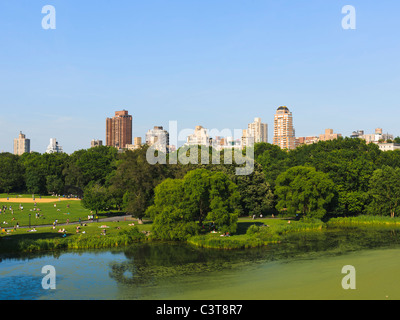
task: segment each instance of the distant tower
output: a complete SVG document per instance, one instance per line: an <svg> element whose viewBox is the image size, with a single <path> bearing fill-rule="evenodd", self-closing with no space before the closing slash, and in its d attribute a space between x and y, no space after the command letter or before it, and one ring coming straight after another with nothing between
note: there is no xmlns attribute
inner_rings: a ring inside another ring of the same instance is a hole
<svg viewBox="0 0 400 320"><path fill-rule="evenodd" d="M195 129L194 133L188 136L185 145L204 145L208 147L212 141L208 134L208 130L204 128L201 126L196 126Z"/></svg>
<svg viewBox="0 0 400 320"><path fill-rule="evenodd" d="M26 136L21 132L20 131L19 137L15 139L14 140L14 154L17 155L21 155L25 153L29 153L30 151L30 139L26 139Z"/></svg>
<svg viewBox="0 0 400 320"><path fill-rule="evenodd" d="M155 149L161 151L165 153L168 153L169 141L169 135L168 131L164 130L162 126L155 126L154 128L149 130L146 134L146 143L150 146L154 146Z"/></svg>
<svg viewBox="0 0 400 320"><path fill-rule="evenodd" d="M274 118L274 131L273 144L278 146L282 149L292 150L296 148L296 144L295 131L293 127L293 121L292 114L286 106L282 106L278 108Z"/></svg>
<svg viewBox="0 0 400 320"><path fill-rule="evenodd" d="M96 147L101 146L103 145L103 141L102 140L94 139L92 140L91 141L91 148L92 148Z"/></svg>
<svg viewBox="0 0 400 320"><path fill-rule="evenodd" d="M268 141L268 126L266 123L262 123L260 118L255 118L253 123L248 124L248 129L244 130L243 129L242 144L244 146L251 146L255 143L265 142L266 144Z"/></svg>
<svg viewBox="0 0 400 320"><path fill-rule="evenodd" d="M50 143L46 150L46 153L50 154L53 153L63 153L63 148L60 146L59 145L55 138L51 138L50 141Z"/></svg>
<svg viewBox="0 0 400 320"><path fill-rule="evenodd" d="M106 118L106 145L115 147L119 149L124 149L128 145L132 145L132 116L128 114L128 111L124 110L122 111L116 111L114 118Z"/></svg>

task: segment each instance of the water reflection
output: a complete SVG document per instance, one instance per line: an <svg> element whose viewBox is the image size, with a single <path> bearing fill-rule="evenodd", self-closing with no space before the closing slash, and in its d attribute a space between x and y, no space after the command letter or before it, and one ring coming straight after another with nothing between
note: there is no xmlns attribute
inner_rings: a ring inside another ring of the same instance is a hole
<svg viewBox="0 0 400 320"><path fill-rule="evenodd" d="M218 272L245 266L253 263L258 260L267 258L269 249L265 248L247 250L231 251L206 249L202 249L187 245L171 243L162 243L157 244L144 244L131 247L124 252L127 261L120 263L111 263L110 277L121 283L131 285L136 284L154 286L160 279L175 278L192 274Z"/></svg>
<svg viewBox="0 0 400 320"><path fill-rule="evenodd" d="M398 246L400 242L400 231L387 228L346 228L341 230L333 229L322 231L288 234L282 243L262 248L229 251L225 250L202 249L187 245L170 243L146 244L131 247L123 252L127 260L123 262L114 262L110 264L110 277L121 284L132 286L138 285L143 286L156 286L161 282L172 281L188 275L224 272L231 270L246 270L257 265L275 261L282 263L289 263L293 261L315 259L325 256L333 256L347 254L358 250Z"/></svg>
<svg viewBox="0 0 400 320"><path fill-rule="evenodd" d="M332 266L332 261L324 258L343 256L346 264L356 256L355 252L385 248L400 248L400 228L358 228L332 229L286 235L282 243L261 248L229 251L197 248L193 246L176 243L146 243L123 249L103 250L33 255L4 259L0 264L0 281L7 290L7 296L0 296L0 300L7 299L167 299L171 298L196 299L203 297L207 299L222 299L250 297L270 299L270 292L281 293L283 297L288 297L287 288L292 288L291 280L297 282L301 279L308 279L315 282L315 287L305 284L303 288L311 288L309 294L320 287L320 278L309 278L309 274L316 274L316 270L321 271L321 266L333 268L326 279L330 279L333 274L340 278L331 286L327 286L327 292L331 292L340 282L341 270L342 265ZM41 287L41 267L48 264L53 265L57 268L57 289L53 292L45 292ZM397 268L399 261L390 255L388 264ZM381 272L390 274L385 269ZM312 264L304 263L306 259ZM372 265L378 269L382 266ZM303 289L301 282L298 288Z"/></svg>

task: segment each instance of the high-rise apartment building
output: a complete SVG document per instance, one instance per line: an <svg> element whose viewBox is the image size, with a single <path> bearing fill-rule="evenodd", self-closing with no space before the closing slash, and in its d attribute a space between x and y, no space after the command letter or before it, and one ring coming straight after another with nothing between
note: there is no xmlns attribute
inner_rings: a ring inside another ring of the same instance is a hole
<svg viewBox="0 0 400 320"><path fill-rule="evenodd" d="M326 129L325 132L325 134L319 135L319 141L326 141L338 139L340 137L342 137L342 135L340 134L333 133L333 129Z"/></svg>
<svg viewBox="0 0 400 320"><path fill-rule="evenodd" d="M26 136L21 132L20 131L19 137L14 139L14 154L17 155L21 155L25 153L29 153L30 151L30 139L26 139Z"/></svg>
<svg viewBox="0 0 400 320"><path fill-rule="evenodd" d="M210 138L207 129L206 129L201 126L196 126L195 129L194 133L188 136L187 139L186 145L204 145L208 147L208 146L212 145L212 138Z"/></svg>
<svg viewBox="0 0 400 320"><path fill-rule="evenodd" d="M265 142L266 144L268 141L268 126L266 123L262 123L260 118L255 118L253 123L248 124L248 128L245 130L243 130L242 142L242 146L251 146L255 143Z"/></svg>
<svg viewBox="0 0 400 320"><path fill-rule="evenodd" d="M277 110L274 119L274 131L273 144L278 146L282 149L292 150L296 148L296 144L295 131L293 125L293 121L292 114L286 106L280 106Z"/></svg>
<svg viewBox="0 0 400 320"><path fill-rule="evenodd" d="M125 149L127 144L132 144L132 116L128 114L128 111L124 110L122 111L116 111L114 118L106 118L106 145L115 147L119 149Z"/></svg>
<svg viewBox="0 0 400 320"><path fill-rule="evenodd" d="M166 153L170 152L169 151L168 149L169 145L169 135L168 131L164 130L162 126L155 126L154 128L149 130L146 134L146 142L149 146L153 146L156 150Z"/></svg>
<svg viewBox="0 0 400 320"><path fill-rule="evenodd" d="M63 153L63 148L60 146L59 145L55 138L51 138L50 141L50 143L46 150L46 153L50 154L55 153Z"/></svg>
<svg viewBox="0 0 400 320"><path fill-rule="evenodd" d="M103 146L103 142L102 140L94 139L92 140L91 141L91 148L97 147L99 146Z"/></svg>
<svg viewBox="0 0 400 320"><path fill-rule="evenodd" d="M309 136L305 137L296 137L296 142L297 146L308 145L310 145L318 142L319 141L319 137L315 136Z"/></svg>
<svg viewBox="0 0 400 320"><path fill-rule="evenodd" d="M388 133L384 134L382 128L376 128L374 134L365 134L363 130L354 131L350 137L353 138L357 138L362 139L366 141L366 143L373 143L377 144L381 142L394 139L394 136Z"/></svg>
<svg viewBox="0 0 400 320"><path fill-rule="evenodd" d="M130 144L126 145L127 150L133 151L134 150L140 149L142 146L142 138L140 137L134 137L134 144Z"/></svg>

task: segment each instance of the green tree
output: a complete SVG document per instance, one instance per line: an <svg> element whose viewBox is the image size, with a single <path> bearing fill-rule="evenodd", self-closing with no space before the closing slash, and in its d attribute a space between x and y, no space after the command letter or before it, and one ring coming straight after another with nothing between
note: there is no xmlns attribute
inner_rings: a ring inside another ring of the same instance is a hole
<svg viewBox="0 0 400 320"><path fill-rule="evenodd" d="M400 168L393 168L388 166L384 166L380 169L377 169L373 174L370 180L370 189L369 193L372 198L372 202L370 204L368 208L368 212L372 214L379 215L389 215L392 217L399 213L400 197Z"/></svg>
<svg viewBox="0 0 400 320"><path fill-rule="evenodd" d="M265 214L272 209L274 211L274 196L270 184L266 178L266 174L263 170L263 167L257 162L254 163L254 170L248 175L237 175L236 170L239 166L235 161L235 159L224 159L225 153L215 153L220 162L214 164L212 160L212 155L215 150L209 146L208 151L208 156L203 157L205 164L201 164L201 150L199 146L198 155L198 164L177 165L172 168L171 172L175 178L182 178L189 172L198 169L204 169L215 172L221 172L227 175L231 181L235 184L240 195L239 205L240 215L244 216ZM273 146L261 142L259 145ZM224 160L232 160L231 164Z"/></svg>
<svg viewBox="0 0 400 320"><path fill-rule="evenodd" d="M388 151L382 152L377 160L377 168L381 168L384 166L396 167L400 167L400 150L395 150L391 151Z"/></svg>
<svg viewBox="0 0 400 320"><path fill-rule="evenodd" d="M147 146L140 149L132 151L128 151L120 155L115 172L110 177L110 188L114 203L120 203L126 212L133 215L139 219L143 218L148 207L153 204L154 192L154 188L170 175L169 169L166 164L150 164L147 160L146 155L148 147Z"/></svg>
<svg viewBox="0 0 400 320"><path fill-rule="evenodd" d="M94 210L96 214L100 211L104 211L108 209L110 205L110 201L108 192L106 188L98 183L94 183L92 182L86 187L84 191L84 195L82 201L82 206L87 209Z"/></svg>
<svg viewBox="0 0 400 320"><path fill-rule="evenodd" d="M256 143L254 146L255 161L261 165L263 169L265 176L266 181L271 185L272 189L275 187L275 181L278 176L289 168L287 162L288 156L288 152L282 149L278 146L267 143Z"/></svg>
<svg viewBox="0 0 400 320"><path fill-rule="evenodd" d="M64 153L45 154L33 153L25 153L20 157L20 161L25 169L25 176L26 188L28 192L43 194L55 192L56 189L59 194L64 193L64 180L63 171L69 159L68 155Z"/></svg>
<svg viewBox="0 0 400 320"><path fill-rule="evenodd" d="M341 215L352 215L352 216L360 214L365 213L365 212L370 201L369 200L370 196L369 196L368 192L358 191L342 191L338 190L338 197L336 205L334 212Z"/></svg>
<svg viewBox="0 0 400 320"><path fill-rule="evenodd" d="M0 153L0 192L4 192L8 193L12 191L21 191L24 187L24 169L19 160L18 156L8 153Z"/></svg>
<svg viewBox="0 0 400 320"><path fill-rule="evenodd" d="M281 210L286 209L291 214L299 213L304 216L316 218L323 218L331 202L335 196L335 185L326 173L316 171L313 167L296 166L279 175L276 181L276 185L275 192L278 198L277 210Z"/></svg>
<svg viewBox="0 0 400 320"><path fill-rule="evenodd" d="M100 146L84 150L78 150L72 154L63 172L65 179L65 184L77 187L83 189L91 182L97 182L104 186L108 176L116 169L117 163L117 148L106 146Z"/></svg>
<svg viewBox="0 0 400 320"><path fill-rule="evenodd" d="M302 146L288 153L288 167L303 166L310 166L316 168L316 170L326 173L336 186L338 193L335 199L336 205L334 214L353 214L364 212L370 200L367 194L369 187L369 180L373 173L381 156L381 152L378 146L372 143L368 144L362 139L341 138L333 140L327 141L322 141L315 144ZM356 200L356 206L351 203L351 199Z"/></svg>
<svg viewBox="0 0 400 320"><path fill-rule="evenodd" d="M46 190L46 182L44 174L43 174L37 170L31 169L26 172L25 177L26 187L28 192L34 194L45 194Z"/></svg>
<svg viewBox="0 0 400 320"><path fill-rule="evenodd" d="M48 175L46 178L46 188L48 193L50 194L54 193L55 194L63 194L64 192L64 182L62 178L56 175Z"/></svg>
<svg viewBox="0 0 400 320"><path fill-rule="evenodd" d="M165 240L181 240L198 233L204 222L213 222L217 228L223 232L228 232L235 233L237 226L237 221L239 212L237 208L240 195L237 191L236 185L230 180L228 176L221 172L214 172L204 169L197 169L187 173L183 179L167 179L155 188L154 205L148 208L147 214L154 218L153 225L153 233L155 237Z"/></svg>
<svg viewBox="0 0 400 320"><path fill-rule="evenodd" d="M193 213L201 225L205 220L214 222L216 226L228 232L236 232L236 223L239 212L238 207L240 195L235 184L231 181L227 175L221 172L215 172L204 169L196 169L186 174L183 180L184 197L185 201L184 205Z"/></svg>
<svg viewBox="0 0 400 320"><path fill-rule="evenodd" d="M169 179L171 178L165 180L155 188L154 204L148 208L146 214L153 219L152 233L155 238L166 240L184 240L188 237L196 234L201 230L196 220L196 214L187 205L184 189L184 183L183 179Z"/></svg>
<svg viewBox="0 0 400 320"><path fill-rule="evenodd" d="M245 175L239 176L235 174L235 165L222 165L211 168L211 170L219 171L227 174L231 181L237 185L237 190L240 195L239 203L240 215L245 216L250 216L254 215L258 216L261 214L265 214L269 211L274 209L275 202L274 201L274 195L270 185L266 179L265 174L260 164L255 161L253 172L249 175Z"/></svg>

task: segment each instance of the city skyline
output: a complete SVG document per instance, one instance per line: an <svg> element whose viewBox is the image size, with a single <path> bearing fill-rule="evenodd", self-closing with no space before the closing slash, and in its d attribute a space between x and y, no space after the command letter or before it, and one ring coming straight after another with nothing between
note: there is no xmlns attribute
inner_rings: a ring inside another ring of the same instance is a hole
<svg viewBox="0 0 400 320"><path fill-rule="evenodd" d="M262 123L260 117L255 117L253 123L249 123L246 129L238 128L233 129L225 128L212 128L211 132L216 131L215 135L209 135L210 128L196 125L194 129L186 128L177 133L178 145L169 145L169 127L165 128L161 126L154 126L147 131L143 138L133 136L133 121L134 117L130 115L128 110L114 111L115 116L112 118L107 117L105 129L106 145L112 146L122 149L133 150L144 142L150 145L157 143L157 138L153 141L150 136L159 135L159 133L152 133L159 130L167 139L160 144L168 148L178 148L185 145L196 144L202 144L214 146L212 142L216 137L219 145L222 139L226 144L226 139L234 139L241 144L241 148L247 146L249 137L253 139L255 134L258 137L256 142L265 142L277 145L284 149L294 149L304 144L311 144L319 141L323 141L335 139L339 137L348 137L353 138L358 137L364 140L368 143L375 142L382 138L391 140L398 136L383 132L383 128L375 128L373 133L368 133L364 134L365 130L353 130L351 135L345 136L340 133L334 133L332 129L325 129L323 134L315 134L311 136L302 136L295 135L295 127L293 124L292 113L287 106L280 106L277 110L274 116L273 131L272 141L269 141L268 133L262 138L265 134L264 130L269 128L268 123ZM289 125L291 129L285 129L288 133L292 131L292 142L286 142L282 145L281 141L282 135L275 135L282 130L282 123L276 120L282 110L288 113L290 117L289 123L283 126ZM50 138L50 145L48 145L45 152L30 149L31 139L27 139L29 152L49 153L50 148L55 150L55 145L59 146L55 138ZM83 149L89 149L103 144L103 139L91 139L90 145L67 153L71 154L76 151ZM25 139L27 136L20 131L19 138L14 138L14 152L8 152L16 154L16 142L22 138ZM225 133L227 129L231 135L225 136L220 136L221 133ZM127 141L122 148L119 145L119 141ZM187 133L190 131L194 131L189 134L182 138L182 133ZM242 136L233 136L240 131L242 132ZM207 135L207 142L203 142L204 138L202 135ZM119 137L115 138L116 134L110 131L116 131ZM60 145L58 152L64 152ZM249 130L253 132L249 136Z"/></svg>
<svg viewBox="0 0 400 320"><path fill-rule="evenodd" d="M147 2L121 1L117 4L101 1L96 6L74 0L66 2L54 0L52 4L57 12L57 29L45 31L41 25L41 5L34 1L23 1L24 5L8 1L0 3L0 33L2 40L0 83L0 151L13 152L13 138L22 130L31 140L31 150L44 153L50 137L56 137L67 153L86 148L92 139L105 140L103 118L115 110L128 109L134 117L134 136L145 137L146 131L156 125L168 128L168 121L178 121L179 129L194 128L199 124L209 128L244 128L256 117L260 117L268 126L269 143L273 135L273 114L278 106L286 104L295 115L296 135L302 137L322 134L326 128L333 128L344 136L350 136L355 129L373 133L378 126L395 136L400 136L397 119L400 115L397 90L400 84L398 57L400 46L396 41L400 22L396 15L400 8L400 3L385 1L378 5L372 0L352 1L357 13L357 30L344 30L341 23L343 18L341 8L348 3L310 0L300 3L284 3L257 0L250 3L223 0L216 2L205 0L200 3L177 0L168 3L152 0Z"/></svg>

